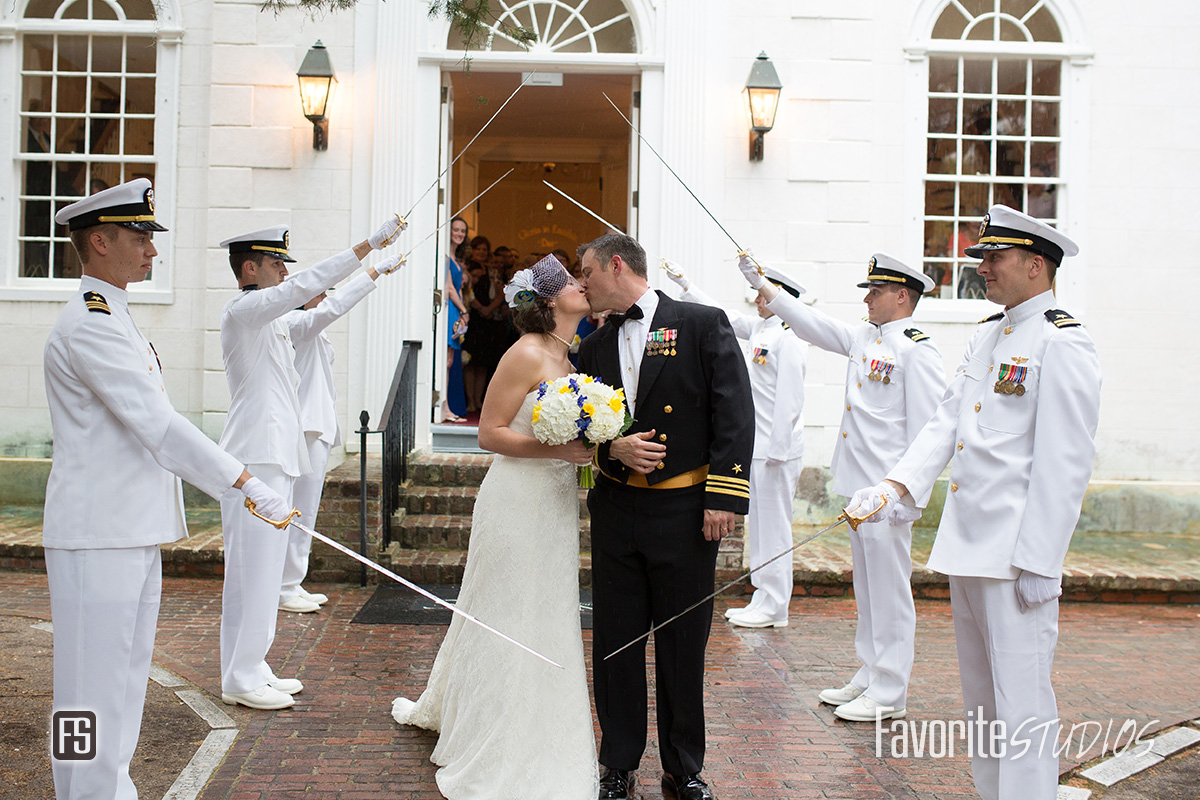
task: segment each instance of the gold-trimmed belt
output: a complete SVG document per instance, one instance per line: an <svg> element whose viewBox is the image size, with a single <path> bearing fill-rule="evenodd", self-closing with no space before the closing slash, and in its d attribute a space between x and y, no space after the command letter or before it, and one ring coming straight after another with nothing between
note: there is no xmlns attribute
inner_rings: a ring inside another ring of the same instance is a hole
<svg viewBox="0 0 1200 800"><path fill-rule="evenodd" d="M649 483L646 475L639 472L630 471L628 481L624 483L616 478L601 470L600 471L603 476L616 483L637 488L662 489L674 489L685 488L705 483L710 468L707 464L653 484Z"/></svg>

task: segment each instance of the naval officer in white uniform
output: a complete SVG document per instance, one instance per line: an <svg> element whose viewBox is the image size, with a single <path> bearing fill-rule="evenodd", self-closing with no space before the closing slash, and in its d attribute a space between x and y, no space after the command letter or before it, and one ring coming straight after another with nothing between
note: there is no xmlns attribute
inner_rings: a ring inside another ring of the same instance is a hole
<svg viewBox="0 0 1200 800"><path fill-rule="evenodd" d="M343 444L336 412L336 392L333 379L334 350L325 329L373 291L380 273L373 267L368 267L335 293L321 293L283 318L295 349L294 362L300 381L298 390L301 418L311 471L296 478L293 491L293 503L308 527L315 528L331 449ZM279 610L305 613L315 611L329 599L322 593L310 593L301 585L307 574L312 537L294 528L290 528L279 599Z"/></svg>
<svg viewBox="0 0 1200 800"><path fill-rule="evenodd" d="M929 336L913 326L912 315L922 293L933 288L932 279L887 254L877 253L869 260L866 280L857 286L867 289L868 322L852 324L832 318L780 292L760 275L751 257L742 256L738 265L770 309L789 324L794 335L820 348L848 357L843 414L831 466L834 475L833 492L849 496L858 487L887 473L934 412L946 386L941 355ZM897 515L864 524L849 533L858 621L854 644L861 667L844 687L826 689L817 695L822 702L833 705L836 716L849 721L871 721L904 716L914 651L915 609L911 592L911 527L920 512L906 506L895 510ZM915 505L924 507L928 493Z"/></svg>
<svg viewBox="0 0 1200 800"><path fill-rule="evenodd" d="M288 231L282 225L227 239L220 246L229 248L229 261L241 291L225 305L222 316L221 337L226 377L232 399L220 444L252 467L251 471L292 503L294 479L310 471L297 390L300 380L293 361L293 345L282 317L356 271L363 256L394 241L404 224L397 214L363 242L288 278ZM271 528L266 522L240 513L240 499L228 492L221 500L225 553L225 568L221 631L222 701L254 708L278 709L294 704L291 695L303 690L300 680L276 677L265 660L273 640L288 536L270 538L260 535ZM377 271L389 272L399 266L403 256L393 256L380 264Z"/></svg>
<svg viewBox="0 0 1200 800"><path fill-rule="evenodd" d="M886 500L884 507L926 495L952 457L945 507L928 566L949 576L965 714L970 725L1002 722L1009 737L1004 752L990 752L977 741L971 764L976 789L985 800L1054 800L1059 776L1055 746L1058 734L1056 702L1051 683L1063 562L1091 475L1099 410L1101 375L1094 343L1082 325L1055 305L1053 278L1064 257L1078 254L1078 245L1058 230L1011 208L996 204L982 220L978 243L965 251L982 262L976 269L987 285L987 298L1004 309L980 324L936 414L880 485L856 492L851 511L862 514Z"/></svg>
<svg viewBox="0 0 1200 800"><path fill-rule="evenodd" d="M138 794L128 772L138 740L161 595L161 557L159 546L187 536L180 476L215 498L230 490L253 499L266 514L287 514L288 503L172 409L156 352L136 326L128 307L127 285L144 280L156 255L152 232L167 230L155 221L151 181L140 178L98 193L58 211L56 223L67 226L84 270L78 293L68 301L44 348L44 373L54 438L52 466L46 490L43 540L54 630L53 706L55 714L94 713L95 756L88 760L51 759L57 799L135 800Z"/></svg>
<svg viewBox="0 0 1200 800"><path fill-rule="evenodd" d="M803 466L803 426L804 384L807 360L807 344L787 331L787 325L757 297L757 317L725 309L737 337L744 340L755 413L754 448L750 474L750 506L747 521L751 568L755 568L792 546L793 500ZM726 618L735 626L759 628L786 627L793 588L793 559L787 556L755 571L752 582L755 588L749 605L727 611ZM662 263L672 281L683 290L680 300L721 307L672 263ZM794 298L805 291L798 281L776 268L767 268L767 279Z"/></svg>

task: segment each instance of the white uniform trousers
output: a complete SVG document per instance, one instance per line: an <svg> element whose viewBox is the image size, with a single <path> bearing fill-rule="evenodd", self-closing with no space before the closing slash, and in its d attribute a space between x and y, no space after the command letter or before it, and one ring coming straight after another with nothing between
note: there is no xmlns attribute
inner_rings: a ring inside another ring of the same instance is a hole
<svg viewBox="0 0 1200 800"><path fill-rule="evenodd" d="M849 532L852 555L853 579L857 613L855 649L862 666L852 679L852 683L878 704L899 708L906 707L907 688L913 662L916 616L911 590L911 522L898 526L868 522Z"/></svg>
<svg viewBox="0 0 1200 800"><path fill-rule="evenodd" d="M289 534L251 515L244 505L244 496L240 490L230 489L220 500L224 540L225 573L223 589L220 637L222 692L245 693L267 684L271 678L271 671L265 660L275 636L280 587ZM281 495L291 504L294 479L274 465L246 465L249 471Z"/></svg>
<svg viewBox="0 0 1200 800"><path fill-rule="evenodd" d="M293 493L294 507L301 512L300 522L310 528L317 529L317 519L331 448L329 444L319 439L317 433L309 432L305 436L312 471L295 479ZM283 577L279 598L280 604L295 597L308 571L312 537L294 528L289 528L287 534L289 539L283 570Z"/></svg>
<svg viewBox="0 0 1200 800"><path fill-rule="evenodd" d="M1009 738L1004 757L992 757L976 738L971 764L975 787L984 800L1055 800L1059 780L1058 759L1055 753L1058 735L1056 699L1051 684L1051 671L1058 635L1058 599L1052 600L1026 612L1019 609L1014 580L949 576L961 682L968 727L982 718L984 722L1002 721Z"/></svg>
<svg viewBox="0 0 1200 800"><path fill-rule="evenodd" d="M750 478L750 504L747 519L750 565L752 570L793 545L792 530L793 500L803 466L803 459L787 460L775 465L768 465L766 459L752 459ZM753 574L750 581L756 588L750 604L772 619L787 620L793 585L793 558L789 556L780 559Z"/></svg>
<svg viewBox="0 0 1200 800"><path fill-rule="evenodd" d="M138 741L153 650L161 593L161 552L157 545L116 549L44 550L53 622L53 711L90 711L96 713L94 760L51 760L57 800L136 800L138 794L129 774L129 766Z"/></svg>

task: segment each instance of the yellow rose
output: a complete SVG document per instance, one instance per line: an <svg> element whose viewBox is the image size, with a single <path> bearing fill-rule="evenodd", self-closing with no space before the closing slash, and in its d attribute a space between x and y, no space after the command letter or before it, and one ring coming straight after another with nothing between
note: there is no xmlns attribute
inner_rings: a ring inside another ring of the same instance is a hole
<svg viewBox="0 0 1200 800"><path fill-rule="evenodd" d="M620 396L614 395L610 400L608 404L611 409L616 412L621 411L623 406L623 402Z"/></svg>
<svg viewBox="0 0 1200 800"><path fill-rule="evenodd" d="M540 415L541 407L540 403L534 406L532 414L532 422L536 423L539 419Z"/></svg>
<svg viewBox="0 0 1200 800"><path fill-rule="evenodd" d="M582 408L583 414L589 417L593 416L595 410L595 406L590 402L585 402Z"/></svg>

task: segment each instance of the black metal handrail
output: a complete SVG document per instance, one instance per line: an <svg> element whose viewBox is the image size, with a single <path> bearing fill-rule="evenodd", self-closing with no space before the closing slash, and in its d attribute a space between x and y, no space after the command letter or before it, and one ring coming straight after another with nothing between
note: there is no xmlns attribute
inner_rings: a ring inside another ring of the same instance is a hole
<svg viewBox="0 0 1200 800"><path fill-rule="evenodd" d="M403 344L378 430L383 432L381 503L382 547L387 548L391 542L391 517L399 502L401 485L408 480L408 457L415 445L416 400L418 352L422 343L418 340L407 340Z"/></svg>

